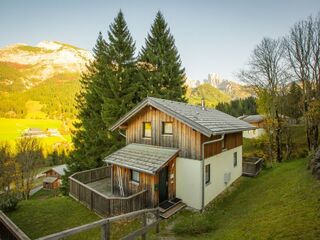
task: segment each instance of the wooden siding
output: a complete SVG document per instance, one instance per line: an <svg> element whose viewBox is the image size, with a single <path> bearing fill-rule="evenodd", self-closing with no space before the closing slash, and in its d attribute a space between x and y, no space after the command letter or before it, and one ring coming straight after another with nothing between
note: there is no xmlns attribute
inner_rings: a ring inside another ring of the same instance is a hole
<svg viewBox="0 0 320 240"><path fill-rule="evenodd" d="M129 168L121 167L122 166L112 165L112 179L113 193L117 195L120 194L118 184L118 176L120 171L122 180L125 196L131 195L143 190L147 190L147 205L150 207L154 207L158 206L159 202L159 174L154 175L142 172L140 172L139 177L140 182L138 183L131 181L131 173ZM176 157L167 163L168 169L168 195L169 199L175 198L176 194Z"/></svg>
<svg viewBox="0 0 320 240"><path fill-rule="evenodd" d="M113 216L143 209L147 207L147 195L147 190L140 191L132 195L126 197L112 196L108 196L85 184L105 178L110 178L112 170L110 166L104 166L104 167L88 170L80 172L74 174L69 177L69 195L75 199L79 201L92 210L96 211L99 214L106 217L109 216Z"/></svg>
<svg viewBox="0 0 320 240"><path fill-rule="evenodd" d="M129 121L126 126L122 126L122 128L126 127L127 144L134 143L146 144L160 146L175 148L180 149L179 156L181 157L195 159L201 159L201 134L183 123L168 115L152 107L149 106L144 109L136 116ZM152 128L152 138L143 138L143 122L151 122ZM173 135L166 135L162 134L162 122L172 122L173 126Z"/></svg>
<svg viewBox="0 0 320 240"><path fill-rule="evenodd" d="M59 179L56 179L55 181L51 183L47 183L43 182L43 188L46 189L55 189L59 188L61 184L60 183Z"/></svg>
<svg viewBox="0 0 320 240"><path fill-rule="evenodd" d="M243 143L242 132L238 132L236 133L226 134L225 137L225 149L228 150L235 148L242 145ZM204 154L205 158L207 158L220 153L222 152L222 146L221 141L218 142L205 145L204 150ZM220 138L222 136L214 136L210 138L206 137L207 136L202 135L201 139L201 143L212 140Z"/></svg>

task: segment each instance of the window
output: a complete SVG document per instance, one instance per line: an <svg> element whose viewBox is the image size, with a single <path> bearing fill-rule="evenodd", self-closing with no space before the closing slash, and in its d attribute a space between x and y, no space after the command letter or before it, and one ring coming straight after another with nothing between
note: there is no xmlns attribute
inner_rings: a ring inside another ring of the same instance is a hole
<svg viewBox="0 0 320 240"><path fill-rule="evenodd" d="M131 181L138 183L139 183L140 179L139 178L139 172L134 170L131 170Z"/></svg>
<svg viewBox="0 0 320 240"><path fill-rule="evenodd" d="M172 135L173 133L173 126L172 122L163 122L162 125L162 134L168 135Z"/></svg>
<svg viewBox="0 0 320 240"><path fill-rule="evenodd" d="M235 151L233 155L234 157L233 160L234 158L233 162L233 166L236 167L237 165L237 152L236 153Z"/></svg>
<svg viewBox="0 0 320 240"><path fill-rule="evenodd" d="M205 166L205 183L208 184L210 183L210 164L209 164Z"/></svg>
<svg viewBox="0 0 320 240"><path fill-rule="evenodd" d="M143 125L143 137L147 138L151 138L152 129L151 124L151 122L144 122Z"/></svg>

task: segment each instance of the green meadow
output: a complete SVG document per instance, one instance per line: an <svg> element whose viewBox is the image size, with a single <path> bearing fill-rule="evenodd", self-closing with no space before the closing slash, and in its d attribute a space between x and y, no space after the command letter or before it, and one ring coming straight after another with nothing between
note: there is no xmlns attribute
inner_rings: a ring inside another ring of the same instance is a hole
<svg viewBox="0 0 320 240"><path fill-rule="evenodd" d="M25 129L32 128L38 128L42 130L44 130L48 128L54 128L58 129L62 126L62 121L58 120L44 119L16 119L0 118L0 141L7 141L11 142L15 141L18 137L20 137L22 133ZM62 137L53 137L43 138L43 141L50 143L58 142L64 140L70 140L70 136L64 136Z"/></svg>

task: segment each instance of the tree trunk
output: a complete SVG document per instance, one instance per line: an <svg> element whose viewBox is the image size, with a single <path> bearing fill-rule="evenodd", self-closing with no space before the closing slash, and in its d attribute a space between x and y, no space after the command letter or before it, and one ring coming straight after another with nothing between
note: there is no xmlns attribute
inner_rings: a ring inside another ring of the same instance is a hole
<svg viewBox="0 0 320 240"><path fill-rule="evenodd" d="M277 160L278 162L282 162L282 152L281 135L281 119L278 113L278 111L276 111L276 119L277 123L276 130L276 146Z"/></svg>

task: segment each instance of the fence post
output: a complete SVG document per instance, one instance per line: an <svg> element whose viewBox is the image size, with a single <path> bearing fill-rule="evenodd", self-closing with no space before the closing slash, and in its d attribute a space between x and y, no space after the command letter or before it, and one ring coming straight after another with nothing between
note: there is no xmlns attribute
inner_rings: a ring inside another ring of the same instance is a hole
<svg viewBox="0 0 320 240"><path fill-rule="evenodd" d="M142 225L143 228L146 227L147 223L147 214L145 213L143 213L143 218L142 223L143 227ZM146 233L145 233L141 236L142 238L142 240L146 240Z"/></svg>
<svg viewBox="0 0 320 240"><path fill-rule="evenodd" d="M93 210L93 200L94 202L93 193L91 190L90 192L90 210Z"/></svg>
<svg viewBox="0 0 320 240"><path fill-rule="evenodd" d="M159 233L160 231L160 223L157 223L156 228L156 233ZM160 216L159 215L159 209L157 209L156 214L156 221L158 221Z"/></svg>
<svg viewBox="0 0 320 240"><path fill-rule="evenodd" d="M109 240L110 238L110 223L108 219L106 222L106 223L101 226L101 240Z"/></svg>

